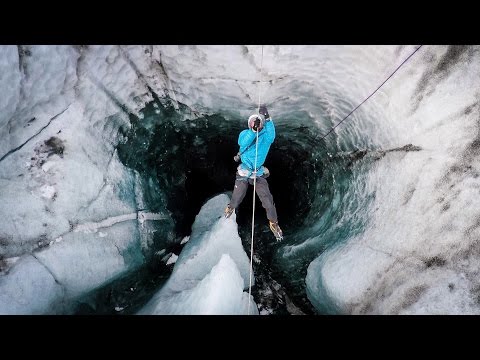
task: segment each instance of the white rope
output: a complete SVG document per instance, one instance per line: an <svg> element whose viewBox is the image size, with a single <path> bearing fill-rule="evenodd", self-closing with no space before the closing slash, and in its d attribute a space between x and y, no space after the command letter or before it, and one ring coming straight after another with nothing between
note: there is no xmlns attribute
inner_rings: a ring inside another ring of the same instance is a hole
<svg viewBox="0 0 480 360"><path fill-rule="evenodd" d="M250 265L249 280L249 286L248 309L248 315L250 315L251 292L252 282L253 267L253 263L254 227L255 206L256 190L256 176L257 164L258 142L258 137L259 129L257 129L256 134L255 162L253 174L254 174L253 185L253 203L252 218L251 241ZM260 78L259 88L258 103L258 107L257 111L259 114L260 104L261 87L262 81L263 59L263 44L262 46L262 54L261 59Z"/></svg>
<svg viewBox="0 0 480 360"><path fill-rule="evenodd" d="M262 74L263 66L263 44L262 47L262 53L261 60L260 77L259 89L258 100L258 107L257 111L259 114L260 105L261 87L263 78Z"/></svg>

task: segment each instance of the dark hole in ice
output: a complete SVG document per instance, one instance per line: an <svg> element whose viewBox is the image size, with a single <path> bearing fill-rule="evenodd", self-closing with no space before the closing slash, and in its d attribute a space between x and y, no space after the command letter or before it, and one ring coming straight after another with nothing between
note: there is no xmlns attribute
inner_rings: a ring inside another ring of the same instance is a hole
<svg viewBox="0 0 480 360"><path fill-rule="evenodd" d="M166 207L172 214L175 221L175 232L179 238L190 234L192 224L202 205L212 196L233 190L237 164L233 159L239 148L237 142L239 133L246 128L244 119L226 121L221 115L214 115L188 120L181 120L179 115L171 108L154 107L150 106L145 109L145 117L135 123L126 143L119 146L119 158L128 166L137 170L142 174L154 174L166 198ZM314 183L318 180L320 171L311 158L312 149L304 146L302 142L294 140L297 134L292 127L288 131L277 125L277 137L271 147L265 164L271 172L268 182L276 205L280 223L285 233L300 225L310 209L315 187ZM237 220L240 226L251 221L253 186L250 186L246 196L237 213ZM265 211L257 197L256 204L256 212L259 222L268 225ZM163 204L150 204L151 208Z"/></svg>
<svg viewBox="0 0 480 360"><path fill-rule="evenodd" d="M239 149L237 141L239 133L246 128L246 119L226 119L218 114L184 118L181 114L189 111L181 103L179 112L171 106L156 102L145 106L143 119L132 118L132 129L121 129L120 133L125 139L118 147L119 158L128 167L136 170L142 178L158 185L143 189L148 209L155 212L167 209L173 218L176 241L190 234L195 217L208 199L220 193L231 192L234 186L237 163L232 159ZM284 125L276 121L276 138L270 149L265 165L269 168L271 175L267 180L275 202L280 224L286 236L294 235L306 219L318 190L317 184L321 178L324 165L314 153L320 142L312 140L315 134L310 128ZM255 252L262 262L254 265L256 279L267 284L274 283L270 267L275 245L275 240L269 229L265 211L257 196L255 212ZM249 254L251 227L253 186L250 186L242 203L237 210L237 222L245 250ZM268 301L284 309L276 313L286 313L283 289L274 289L270 287L274 292ZM261 284L258 289L252 289L252 294L258 298ZM312 313L312 309L302 307L303 312ZM301 293L302 302L306 305L305 294ZM178 254L181 250L178 245L174 252ZM173 249L171 243L167 252ZM298 301L295 297L289 296L294 301Z"/></svg>

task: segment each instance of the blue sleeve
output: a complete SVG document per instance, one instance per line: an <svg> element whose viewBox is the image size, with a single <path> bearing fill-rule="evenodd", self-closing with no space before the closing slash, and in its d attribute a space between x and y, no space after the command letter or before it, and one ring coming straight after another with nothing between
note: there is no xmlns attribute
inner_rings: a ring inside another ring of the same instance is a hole
<svg viewBox="0 0 480 360"><path fill-rule="evenodd" d="M271 143L273 143L274 140L276 135L275 128L272 118L269 122L268 120L265 124L265 128L266 134L265 133L267 140Z"/></svg>
<svg viewBox="0 0 480 360"><path fill-rule="evenodd" d="M248 147L255 139L256 135L257 134L249 129L246 129L241 132L238 139L238 143L240 147L240 152L243 152L247 146Z"/></svg>

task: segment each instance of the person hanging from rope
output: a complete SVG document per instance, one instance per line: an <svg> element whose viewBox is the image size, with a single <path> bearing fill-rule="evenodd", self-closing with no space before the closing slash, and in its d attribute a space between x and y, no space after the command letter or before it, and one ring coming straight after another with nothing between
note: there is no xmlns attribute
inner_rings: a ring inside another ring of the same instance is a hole
<svg viewBox="0 0 480 360"><path fill-rule="evenodd" d="M254 185L254 179L256 176L256 192L261 201L263 207L265 208L270 228L278 242L283 239L283 232L278 224L277 211L266 179L270 174L267 168L263 166L271 145L275 138L275 127L273 121L270 117L266 106L262 104L259 108L259 114L251 115L248 120L248 129L243 130L239 135L238 140L240 151L234 158L236 162L242 161L237 168L235 184L231 200L224 212L225 218L229 218L233 212L240 204L243 200L247 192L248 184ZM258 144L256 164L258 171L254 172L255 162L257 131L258 133Z"/></svg>

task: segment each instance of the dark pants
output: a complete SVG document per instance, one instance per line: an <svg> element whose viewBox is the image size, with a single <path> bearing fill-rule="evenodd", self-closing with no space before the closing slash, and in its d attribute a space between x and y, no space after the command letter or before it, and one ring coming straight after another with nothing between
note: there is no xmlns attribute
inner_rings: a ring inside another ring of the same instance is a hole
<svg viewBox="0 0 480 360"><path fill-rule="evenodd" d="M261 201L263 207L265 208L268 219L274 222L278 222L277 215L275 206L272 195L269 189L268 183L266 179L262 177L256 177L256 192ZM253 184L253 179L248 179L240 177L237 173L234 189L231 200L230 205L233 208L237 208L244 198L246 194L248 187L248 183Z"/></svg>

